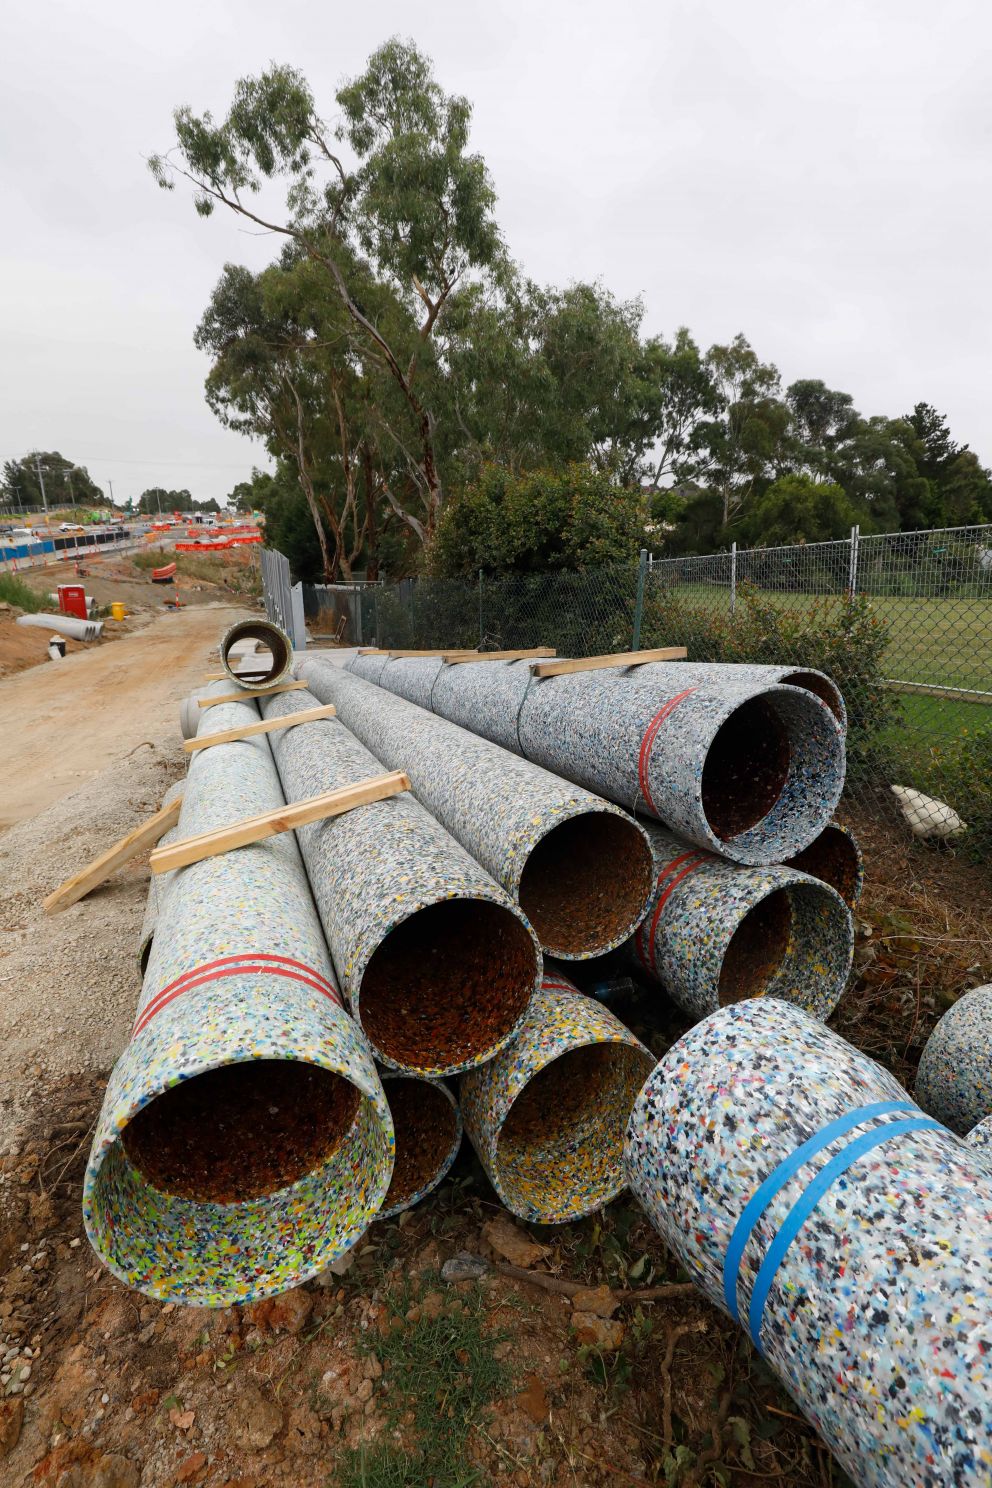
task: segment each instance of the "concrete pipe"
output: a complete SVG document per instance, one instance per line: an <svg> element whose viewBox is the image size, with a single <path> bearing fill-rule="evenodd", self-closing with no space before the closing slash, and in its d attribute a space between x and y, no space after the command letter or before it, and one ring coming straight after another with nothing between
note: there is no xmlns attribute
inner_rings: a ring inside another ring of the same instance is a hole
<svg viewBox="0 0 992 1488"><path fill-rule="evenodd" d="M654 817L688 840L740 863L771 864L804 849L830 821L843 788L845 763L844 730L827 705L808 688L743 677L750 668L738 668L736 680L696 680L682 663L596 670L535 680L528 661L442 665L431 686L431 707L440 715L622 805ZM400 659L381 671L381 682L392 690L408 664Z"/></svg>
<svg viewBox="0 0 992 1488"><path fill-rule="evenodd" d="M625 1165L632 1189L680 1263L710 1301L748 1329L752 1340L853 1481L865 1488L948 1488L992 1483L992 1378L986 1343L992 1298L992 1175L957 1138L919 1110L891 1074L793 1005L762 998L722 1009L686 1033L664 1057L638 1097L629 1123Z"/></svg>
<svg viewBox="0 0 992 1488"><path fill-rule="evenodd" d="M828 884L838 892L852 911L856 908L863 890L864 878L864 863L858 841L849 828L833 821L806 848L788 860L785 866L795 868Z"/></svg>
<svg viewBox="0 0 992 1488"><path fill-rule="evenodd" d="M408 792L297 829L297 837L332 956L353 1013L382 1062L408 1072L434 1076L456 1072L490 1058L514 1036L541 976L541 949L523 914L509 896ZM297 800L382 774L382 764L334 717L268 734L287 800ZM305 691L282 694L262 702L266 719L288 716L316 706L316 698Z"/></svg>
<svg viewBox="0 0 992 1488"><path fill-rule="evenodd" d="M388 654L370 655L364 655L360 653L347 664L346 669L365 680L378 684L386 664L390 659Z"/></svg>
<svg viewBox="0 0 992 1488"><path fill-rule="evenodd" d="M277 1293L320 1272L354 1243L382 1205L393 1166L393 1129L388 1107L367 1041L343 1008L295 839L286 833L177 870L162 905L130 1042L112 1072L84 1178L83 1211L86 1232L97 1255L118 1279L152 1297L201 1306L225 1306ZM256 737L200 751L190 763L179 826L182 838L285 804L267 739ZM234 728L258 716L253 703L210 709L209 728Z"/></svg>
<svg viewBox="0 0 992 1488"><path fill-rule="evenodd" d="M794 869L776 866L750 867L734 864L689 846L653 823L647 826L657 878L646 916L633 938L639 962L685 1012L697 1020L740 999L771 995L799 1005L816 1018L826 1019L836 1006L845 987L853 956L853 917L838 893L826 883Z"/></svg>
<svg viewBox="0 0 992 1488"><path fill-rule="evenodd" d="M298 669L320 701L334 704L343 723L389 768L404 768L421 803L520 905L546 952L562 959L581 959L602 953L628 938L643 915L651 885L651 858L644 830L618 808L340 668L306 658Z"/></svg>
<svg viewBox="0 0 992 1488"><path fill-rule="evenodd" d="M174 877L174 872L159 874L150 874L146 906L139 937L137 957L139 972L144 978L152 943L168 885ZM172 784L163 797L160 807L164 808L185 792L185 777ZM178 825L164 834L157 845L163 846L179 837Z"/></svg>
<svg viewBox="0 0 992 1488"><path fill-rule="evenodd" d="M581 994L557 968L547 970L516 1043L487 1064L461 1077L459 1093L466 1131L502 1203L516 1216L535 1223L564 1223L594 1212L617 1196L627 1184L622 1169L624 1128L638 1092L654 1065L654 1057L606 1007Z"/></svg>
<svg viewBox="0 0 992 1488"><path fill-rule="evenodd" d="M284 630L272 621L260 617L236 622L224 633L219 646L221 663L227 673L238 686L250 692L270 686L288 677L291 671L293 656L292 642ZM253 640L269 653L266 658L258 658L254 665L247 656L237 655L237 665L232 653L237 644L246 640Z"/></svg>
<svg viewBox="0 0 992 1488"><path fill-rule="evenodd" d="M16 620L17 625L42 628L61 633L71 639L90 642L97 639L102 635L103 621L82 620L76 617L60 614L33 613L18 616Z"/></svg>
<svg viewBox="0 0 992 1488"><path fill-rule="evenodd" d="M916 1097L922 1106L954 1131L963 1136L992 1113L992 983L974 989L963 995L940 1019L925 1045L918 1069L915 1086Z"/></svg>
<svg viewBox="0 0 992 1488"><path fill-rule="evenodd" d="M385 1071L382 1076L395 1132L395 1162L391 1182L377 1219L391 1218L412 1207L437 1188L450 1169L461 1146L463 1127L458 1103L445 1083Z"/></svg>

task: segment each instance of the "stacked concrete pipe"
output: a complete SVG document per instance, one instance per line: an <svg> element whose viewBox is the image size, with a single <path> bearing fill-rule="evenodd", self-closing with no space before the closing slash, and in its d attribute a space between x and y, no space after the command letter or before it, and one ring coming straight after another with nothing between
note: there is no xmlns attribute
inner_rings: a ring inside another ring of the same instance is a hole
<svg viewBox="0 0 992 1488"><path fill-rule="evenodd" d="M173 872L150 875L145 911L139 937L137 960L140 973L144 977L156 928L167 888L174 876ZM185 788L185 778L172 784L164 796L160 805L164 808L183 795ZM178 825L162 835L158 845L164 846L179 837Z"/></svg>
<svg viewBox="0 0 992 1488"><path fill-rule="evenodd" d="M466 1131L501 1201L514 1215L534 1223L563 1223L594 1212L617 1196L626 1185L622 1162L624 1128L638 1092L654 1065L654 1057L607 1008L580 993L559 968L548 968L516 1042L493 1060L460 1078L459 1093Z"/></svg>
<svg viewBox="0 0 992 1488"><path fill-rule="evenodd" d="M516 1033L541 976L541 949L524 915L509 896L408 792L297 828L297 837L334 963L352 1010L382 1063L408 1072L436 1076L463 1070L494 1056ZM334 717L297 725L268 735L287 800L298 800L381 774L384 766ZM288 717L316 706L316 698L304 690L261 700L265 719Z"/></svg>
<svg viewBox="0 0 992 1488"><path fill-rule="evenodd" d="M459 1151L463 1133L461 1113L456 1099L444 1081L423 1079L388 1071L383 1079L395 1131L395 1162L390 1186L376 1219L388 1219L414 1206L438 1187L450 1169Z"/></svg>
<svg viewBox="0 0 992 1488"><path fill-rule="evenodd" d="M349 1248L373 1219L388 1189L393 1163L393 1130L386 1099L367 1041L342 1004L294 835L286 833L178 869L163 902L130 1042L112 1072L84 1179L83 1212L87 1234L98 1256L119 1279L150 1296L203 1306L224 1306L280 1292L315 1275ZM286 804L266 737L257 736L202 750L190 762L179 825L182 839ZM254 704L241 702L209 709L207 730L239 727L259 717Z"/></svg>
<svg viewBox="0 0 992 1488"><path fill-rule="evenodd" d="M421 803L521 906L546 952L562 959L586 959L625 941L643 916L651 886L651 857L644 831L632 818L613 805L336 666L307 657L297 668L319 701L334 704L340 719L387 768L404 768Z"/></svg>
<svg viewBox="0 0 992 1488"><path fill-rule="evenodd" d="M429 685L432 710L567 779L658 820L689 841L736 861L755 865L779 862L806 848L830 821L844 785L845 727L811 688L768 680L762 668L735 667L731 676L681 670L683 663L591 670L537 679L528 661L443 664L436 658L421 666L420 659L395 659L382 667L379 682L391 691L416 667L420 688ZM356 673L369 658L357 658L351 669Z"/></svg>
<svg viewBox="0 0 992 1488"><path fill-rule="evenodd" d="M739 999L771 995L799 1005L816 1018L826 1019L840 1000L854 956L852 915L840 895L826 883L796 869L779 866L751 867L739 865L692 847L653 823L646 823L657 878L647 913L633 940L639 963L689 1016L698 1019Z"/></svg>
<svg viewBox="0 0 992 1488"><path fill-rule="evenodd" d="M292 667L293 653L292 640L280 626L268 619L254 618L234 622L224 634L220 643L220 659L226 673L245 691L254 692L275 684L289 676ZM264 660L259 656L253 666L245 656L234 651L244 641L253 641L269 654ZM241 664L237 672L234 665L235 659Z"/></svg>
<svg viewBox="0 0 992 1488"><path fill-rule="evenodd" d="M957 1133L965 1135L992 1113L992 983L967 992L941 1017L924 1047L917 1073L915 1092L921 1105Z"/></svg>
<svg viewBox="0 0 992 1488"><path fill-rule="evenodd" d="M838 892L852 911L856 908L862 894L864 882L864 868L863 857L856 837L848 827L833 821L803 850L786 861L786 866L798 869L828 884Z"/></svg>
<svg viewBox="0 0 992 1488"><path fill-rule="evenodd" d="M946 1487L992 1483L992 1378L986 1343L992 1306L992 1172L964 1143L919 1110L891 1074L794 1006L764 998L721 1009L686 1033L662 1060L637 1099L629 1124L625 1163L631 1187L680 1263L712 1303L748 1328L753 1341L854 1482L866 1488Z"/></svg>
<svg viewBox="0 0 992 1488"><path fill-rule="evenodd" d="M22 626L41 628L63 633L71 639L89 642L97 639L102 635L103 622L82 619L62 614L33 613L18 616L15 623Z"/></svg>

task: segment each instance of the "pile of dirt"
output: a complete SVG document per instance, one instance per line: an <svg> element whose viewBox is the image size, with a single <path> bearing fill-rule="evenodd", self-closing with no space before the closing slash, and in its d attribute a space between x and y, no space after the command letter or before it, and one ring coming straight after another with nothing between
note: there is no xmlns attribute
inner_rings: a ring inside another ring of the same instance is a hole
<svg viewBox="0 0 992 1488"><path fill-rule="evenodd" d="M0 678L7 677L31 667L48 662L48 644L53 633L38 627L24 627L16 624L17 611L5 608L0 611ZM74 641L65 637L67 641L67 656L83 649L87 643Z"/></svg>

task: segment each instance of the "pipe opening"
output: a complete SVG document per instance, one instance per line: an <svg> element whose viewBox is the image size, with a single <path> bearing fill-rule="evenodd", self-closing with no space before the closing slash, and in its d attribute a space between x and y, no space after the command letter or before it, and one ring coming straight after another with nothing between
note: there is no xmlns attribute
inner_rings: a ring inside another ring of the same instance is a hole
<svg viewBox="0 0 992 1488"><path fill-rule="evenodd" d="M221 657L222 663L230 672L235 670L230 653L236 643L245 640L255 640L271 653L271 662L264 665L253 665L249 662L240 664L237 670L243 671L253 687L276 681L289 670L292 660L292 655L287 638L279 628L260 620L253 620L235 624L229 629L224 638Z"/></svg>
<svg viewBox="0 0 992 1488"><path fill-rule="evenodd" d="M434 1073L450 1072L478 1061L506 1039L524 1013L533 991L538 970L535 945L522 920L508 908L482 900L449 900L423 908L396 926L376 949L365 970L358 995L361 1025L378 1052L398 1065Z"/></svg>
<svg viewBox="0 0 992 1488"><path fill-rule="evenodd" d="M343 1077L325 1069L296 1060L270 1059L228 1064L195 1076L165 1091L134 1115L122 1133L122 1143L132 1164L150 1185L168 1194L204 1203L233 1204L274 1194L322 1166L337 1149L355 1120L361 1099L359 1089Z"/></svg>
<svg viewBox="0 0 992 1488"><path fill-rule="evenodd" d="M776 804L789 778L791 752L788 731L776 709L759 697L747 700L730 715L718 730L708 750L702 774L702 806L708 823L715 836L722 840L732 839L764 819Z"/></svg>
<svg viewBox="0 0 992 1488"><path fill-rule="evenodd" d="M383 1201L382 1211L403 1208L416 1195L431 1187L450 1157L459 1133L458 1116L452 1103L437 1085L425 1080L400 1077L386 1081L386 1096L393 1119L395 1134L395 1163L389 1188Z"/></svg>
<svg viewBox="0 0 992 1488"><path fill-rule="evenodd" d="M611 812L589 811L572 817L545 834L529 855L520 879L518 899L547 953L568 958L591 956L611 948L629 935L642 915L652 882L651 850L636 824Z"/></svg>
<svg viewBox="0 0 992 1488"><path fill-rule="evenodd" d="M539 1071L512 1103L499 1135L495 1159L504 1200L512 1211L525 1213L537 1208L563 1222L590 1212L614 1196L623 1185L621 1161L626 1124L637 1095L654 1062L649 1054L628 1044L602 1043L571 1049Z"/></svg>
<svg viewBox="0 0 992 1488"><path fill-rule="evenodd" d="M781 683L800 688L813 694L823 702L840 722L844 722L844 708L839 690L829 679L813 672L798 671L787 674L780 678Z"/></svg>
<svg viewBox="0 0 992 1488"><path fill-rule="evenodd" d="M771 982L784 963L789 950L793 916L790 891L784 887L768 895L747 912L730 939L722 964L719 981L719 1006L725 1006L766 993Z"/></svg>
<svg viewBox="0 0 992 1488"><path fill-rule="evenodd" d="M838 892L850 909L855 907L860 891L862 870L857 846L848 834L835 825L829 825L809 846L791 858L788 865L828 884Z"/></svg>

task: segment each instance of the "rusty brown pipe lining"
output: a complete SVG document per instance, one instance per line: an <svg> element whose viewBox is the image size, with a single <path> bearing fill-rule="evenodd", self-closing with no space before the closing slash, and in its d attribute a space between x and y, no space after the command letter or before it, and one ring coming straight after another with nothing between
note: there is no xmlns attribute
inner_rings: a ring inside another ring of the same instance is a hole
<svg viewBox="0 0 992 1488"><path fill-rule="evenodd" d="M801 852L788 860L787 865L802 871L834 888L853 911L861 897L864 880L864 862L857 839L850 829L835 822L826 826L821 834Z"/></svg>
<svg viewBox="0 0 992 1488"><path fill-rule="evenodd" d="M283 680L290 674L293 658L292 642L284 630L272 621L260 617L233 623L225 633L220 643L220 659L225 671L236 684L248 693L254 692ZM231 658L233 647L242 640L254 640L270 653L270 661L250 667L241 666L240 671L235 671Z"/></svg>
<svg viewBox="0 0 992 1488"><path fill-rule="evenodd" d="M383 1072L383 1083L394 1126L396 1149L392 1180L377 1219L391 1218L418 1203L439 1185L453 1164L461 1144L463 1129L459 1107L446 1083L397 1073Z"/></svg>

